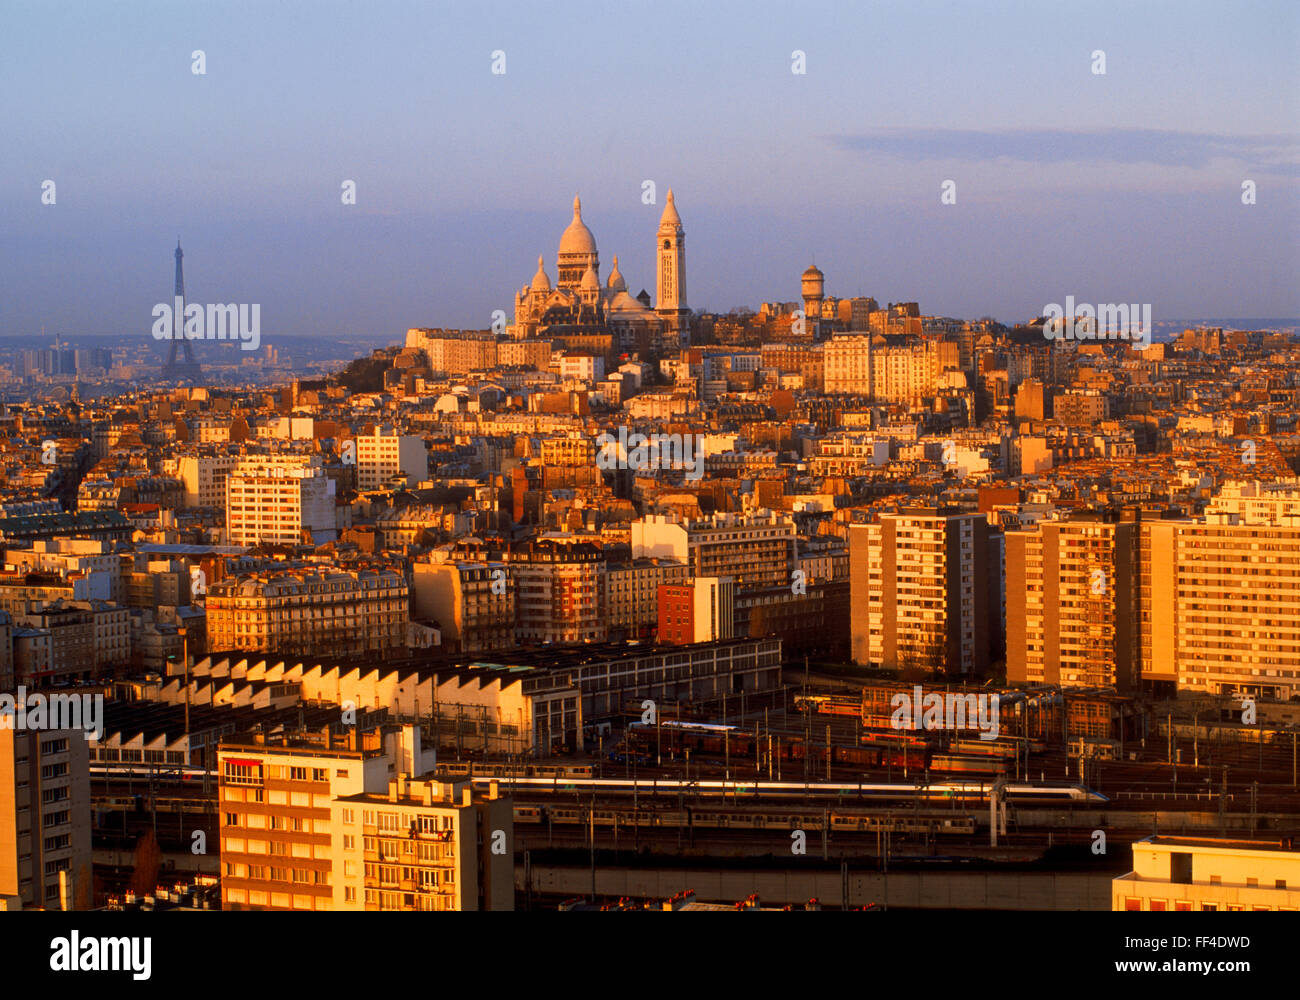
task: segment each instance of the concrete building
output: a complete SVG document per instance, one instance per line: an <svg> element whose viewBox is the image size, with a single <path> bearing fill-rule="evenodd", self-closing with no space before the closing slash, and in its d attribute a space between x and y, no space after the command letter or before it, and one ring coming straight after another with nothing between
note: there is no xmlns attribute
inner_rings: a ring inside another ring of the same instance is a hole
<svg viewBox="0 0 1300 1000"><path fill-rule="evenodd" d="M1243 523L1237 513L1216 513L1197 521L1142 521L1140 529L1141 662L1143 683L1177 684L1177 689L1207 694L1241 693L1283 702L1300 693L1300 516L1288 515L1263 523Z"/></svg>
<svg viewBox="0 0 1300 1000"><path fill-rule="evenodd" d="M731 577L697 577L688 583L661 585L659 589L658 639L662 643L681 645L732 638L735 633L736 587Z"/></svg>
<svg viewBox="0 0 1300 1000"><path fill-rule="evenodd" d="M6 725L0 728L0 897L19 897L24 908L62 909L60 898L60 872L69 880L67 905L89 908L92 899L91 804L87 743L83 730L17 730Z"/></svg>
<svg viewBox="0 0 1300 1000"><path fill-rule="evenodd" d="M1134 522L1109 522L1098 519L1045 522L1027 530L1006 533L1007 681L1132 690L1138 683L1140 672L1138 566L1138 525Z"/></svg>
<svg viewBox="0 0 1300 1000"><path fill-rule="evenodd" d="M473 911L514 909L513 800L498 795L494 782L486 794L475 794L470 781L441 781L430 775L414 781L399 773L382 793L363 793L335 799L332 809L333 825L340 833L334 870L340 874L335 893L335 909L377 911Z"/></svg>
<svg viewBox="0 0 1300 1000"><path fill-rule="evenodd" d="M1112 911L1300 911L1300 854L1289 841L1240 840L1163 836L1151 836L1132 844L1133 871L1112 880Z"/></svg>
<svg viewBox="0 0 1300 1000"><path fill-rule="evenodd" d="M506 554L515 586L515 637L519 643L588 643L605 641L608 629L602 606L605 557L602 548L586 543L573 543L545 537L525 546L517 547Z"/></svg>
<svg viewBox="0 0 1300 1000"><path fill-rule="evenodd" d="M229 474L242 460L240 455L226 453L184 455L176 460L176 473L184 486L184 507L222 508L226 501L226 481Z"/></svg>
<svg viewBox="0 0 1300 1000"><path fill-rule="evenodd" d="M356 465L358 489L364 491L392 487L395 477L401 477L407 487L414 486L428 478L428 452L423 438L415 435L399 435L390 428L375 427L373 434L356 436Z"/></svg>
<svg viewBox="0 0 1300 1000"><path fill-rule="evenodd" d="M604 593L604 611L611 636L621 635L628 639L648 638L659 625L659 598L661 587L667 584L684 584L689 577L689 567L685 563L659 559L636 559L629 563L608 565L603 577Z"/></svg>
<svg viewBox="0 0 1300 1000"><path fill-rule="evenodd" d="M299 544L306 533L316 545L336 540L337 533L334 507L335 481L326 476L320 458L262 456L240 462L227 477L226 520L227 536L231 545L252 546L262 544Z"/></svg>
<svg viewBox="0 0 1300 1000"><path fill-rule="evenodd" d="M750 514L720 514L693 520L683 520L671 515L651 515L631 523L632 554L634 558L661 558L688 563L693 577L733 577L738 587L790 585L797 562L797 539L793 521L783 513L763 510Z"/></svg>
<svg viewBox="0 0 1300 1000"><path fill-rule="evenodd" d="M362 869L346 870L340 860L347 849L343 830L334 821L334 802L339 798L385 789L392 773L424 772L433 766L433 757L423 752L418 727L409 726L387 731L354 727L346 740L327 730L311 741L302 734L270 741L259 732L223 741L218 749L220 844L223 909L334 910L346 902L349 888L354 899L362 899Z"/></svg>
<svg viewBox="0 0 1300 1000"><path fill-rule="evenodd" d="M841 394L867 395L872 391L872 349L871 336L865 333L859 335L835 336L825 343L823 350L824 370L823 380L824 390L827 394Z"/></svg>
<svg viewBox="0 0 1300 1000"><path fill-rule="evenodd" d="M851 646L854 663L891 668L916 668L966 676L980 676L990 664L1001 609L991 596L998 593L996 550L990 546L988 521L976 514L950 514L931 509L881 515L878 522L850 527Z"/></svg>

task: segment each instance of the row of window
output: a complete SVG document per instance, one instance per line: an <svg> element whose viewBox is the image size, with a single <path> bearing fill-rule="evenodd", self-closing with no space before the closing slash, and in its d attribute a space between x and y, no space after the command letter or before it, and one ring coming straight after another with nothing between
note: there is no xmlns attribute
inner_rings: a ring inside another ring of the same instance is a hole
<svg viewBox="0 0 1300 1000"><path fill-rule="evenodd" d="M1172 910L1177 911L1193 911L1212 912L1221 910L1232 911L1296 911L1297 907L1275 907L1264 905L1224 904L1202 902L1198 905L1195 901L1185 900L1173 900L1171 906L1169 901L1155 898L1146 900L1146 910L1155 912ZM1124 903L1124 911L1140 911L1144 910L1142 897L1126 897Z"/></svg>

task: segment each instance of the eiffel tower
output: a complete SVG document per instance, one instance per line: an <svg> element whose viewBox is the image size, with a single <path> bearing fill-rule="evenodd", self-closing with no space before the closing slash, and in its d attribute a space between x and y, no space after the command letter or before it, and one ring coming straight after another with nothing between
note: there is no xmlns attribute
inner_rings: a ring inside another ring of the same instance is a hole
<svg viewBox="0 0 1300 1000"><path fill-rule="evenodd" d="M201 373L201 367L194 357L190 341L183 338L179 340L173 338L170 342L168 357L162 368L163 377L175 379L188 379L197 383ZM175 298L181 302L181 310L173 316L173 336L178 332L183 332L184 320L184 287L182 262L183 254L178 237L178 244L174 254L176 263L175 282ZM183 360L178 360L178 345L183 348Z"/></svg>

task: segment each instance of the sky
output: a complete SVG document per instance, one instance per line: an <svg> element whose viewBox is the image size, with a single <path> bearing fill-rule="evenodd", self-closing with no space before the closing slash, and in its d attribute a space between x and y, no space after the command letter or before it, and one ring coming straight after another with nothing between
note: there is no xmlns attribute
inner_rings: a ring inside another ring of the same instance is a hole
<svg viewBox="0 0 1300 1000"><path fill-rule="evenodd" d="M670 186L685 228L688 306L722 310L799 297L799 273L815 260L831 295L919 302L923 313L1021 322L1062 301L1151 303L1154 317L1300 317L1300 4L1280 2L792 2L407 3L389 2L4 2L0 7L0 336L149 335L154 304L170 301L177 236L182 240L190 301L260 303L263 344L285 335L365 336L396 343L409 326L485 328L532 276L540 252L554 282L556 249L577 192L599 248L603 281L616 254L631 292L654 289L654 234ZM346 180L356 182L356 204L342 203ZM944 181L955 183L955 204L941 203ZM1254 181L1254 204L1243 204L1243 182ZM654 181L655 204L643 203L644 182Z"/></svg>

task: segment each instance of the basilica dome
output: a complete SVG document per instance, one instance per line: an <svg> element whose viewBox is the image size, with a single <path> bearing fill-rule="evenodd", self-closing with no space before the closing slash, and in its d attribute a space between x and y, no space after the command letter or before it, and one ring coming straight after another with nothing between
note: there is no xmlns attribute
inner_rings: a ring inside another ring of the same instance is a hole
<svg viewBox="0 0 1300 1000"><path fill-rule="evenodd" d="M618 258L616 254L613 259L613 268L608 277L607 282L607 288L615 292L626 291L626 284L618 265Z"/></svg>
<svg viewBox="0 0 1300 1000"><path fill-rule="evenodd" d="M561 236L559 247L559 254L588 254L595 255L597 251L596 243L593 235L582 221L580 199L575 195L574 204L574 214L573 219Z"/></svg>
<svg viewBox="0 0 1300 1000"><path fill-rule="evenodd" d="M543 264L543 256L539 254L538 261L538 269L531 283L531 291L539 293L548 293L551 289L551 285L548 277L545 272Z"/></svg>

